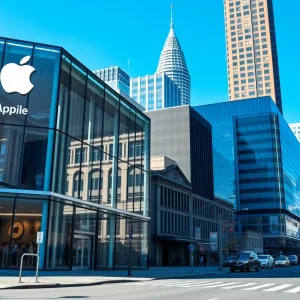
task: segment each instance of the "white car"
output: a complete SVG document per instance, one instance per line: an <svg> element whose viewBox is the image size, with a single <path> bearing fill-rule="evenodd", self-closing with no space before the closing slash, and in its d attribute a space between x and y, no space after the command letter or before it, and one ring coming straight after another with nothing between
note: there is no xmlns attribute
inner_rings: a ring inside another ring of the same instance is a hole
<svg viewBox="0 0 300 300"><path fill-rule="evenodd" d="M258 255L258 258L260 263L260 267L263 268L274 268L274 258L270 255Z"/></svg>

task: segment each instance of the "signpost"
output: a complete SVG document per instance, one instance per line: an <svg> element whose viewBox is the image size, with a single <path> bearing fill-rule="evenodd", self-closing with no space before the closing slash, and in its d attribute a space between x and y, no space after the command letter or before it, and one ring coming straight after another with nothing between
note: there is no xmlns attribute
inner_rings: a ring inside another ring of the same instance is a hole
<svg viewBox="0 0 300 300"><path fill-rule="evenodd" d="M188 248L192 256L192 261L191 259L192 264L191 267L191 271L193 271L194 257L193 252L194 252L196 248L194 244L190 243L192 244L189 244Z"/></svg>
<svg viewBox="0 0 300 300"><path fill-rule="evenodd" d="M189 250L192 254L195 250L195 245L194 244L190 244L189 246Z"/></svg>
<svg viewBox="0 0 300 300"><path fill-rule="evenodd" d="M216 250L217 243L218 239L218 233L216 232L210 232L210 246L211 250Z"/></svg>

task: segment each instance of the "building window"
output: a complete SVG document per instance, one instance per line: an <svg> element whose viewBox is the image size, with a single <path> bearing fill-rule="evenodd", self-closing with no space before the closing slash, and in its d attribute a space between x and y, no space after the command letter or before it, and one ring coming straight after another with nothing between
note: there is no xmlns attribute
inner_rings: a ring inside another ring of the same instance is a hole
<svg viewBox="0 0 300 300"><path fill-rule="evenodd" d="M253 91L252 90L249 94L249 96L255 96L255 92Z"/></svg>

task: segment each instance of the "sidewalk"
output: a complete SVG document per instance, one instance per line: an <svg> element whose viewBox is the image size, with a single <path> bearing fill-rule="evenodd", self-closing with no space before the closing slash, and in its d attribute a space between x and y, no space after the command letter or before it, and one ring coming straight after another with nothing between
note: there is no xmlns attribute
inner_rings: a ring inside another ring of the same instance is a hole
<svg viewBox="0 0 300 300"><path fill-rule="evenodd" d="M0 289L15 289L38 288L74 287L82 286L107 284L143 281L159 279L179 279L217 274L223 274L229 271L218 271L216 266L212 267L201 268L197 267L192 268L190 267L153 267L148 270L132 270L132 277L127 277L127 270L101 270L93 271L89 270L83 271L43 271L39 272L39 283L35 283L35 271L23 271L22 278L22 283L18 283L19 272L16 270L0 270Z"/></svg>

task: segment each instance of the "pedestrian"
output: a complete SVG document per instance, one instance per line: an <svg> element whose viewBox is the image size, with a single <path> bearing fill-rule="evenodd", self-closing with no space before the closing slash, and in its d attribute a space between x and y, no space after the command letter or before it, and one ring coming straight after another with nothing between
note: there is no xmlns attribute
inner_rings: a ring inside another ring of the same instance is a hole
<svg viewBox="0 0 300 300"><path fill-rule="evenodd" d="M206 267L207 263L207 259L206 255L204 255L203 260L203 266Z"/></svg>
<svg viewBox="0 0 300 300"><path fill-rule="evenodd" d="M200 256L199 261L199 267L203 266L203 256Z"/></svg>
<svg viewBox="0 0 300 300"><path fill-rule="evenodd" d="M15 243L12 248L11 251L11 267L16 267L17 265L17 260L19 249L19 247L17 243Z"/></svg>
<svg viewBox="0 0 300 300"><path fill-rule="evenodd" d="M69 243L67 243L63 252L63 256L64 264L68 266L69 264L70 248L68 244Z"/></svg>

